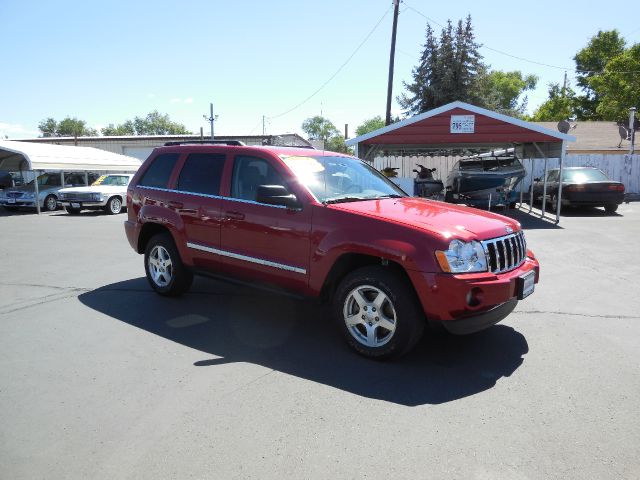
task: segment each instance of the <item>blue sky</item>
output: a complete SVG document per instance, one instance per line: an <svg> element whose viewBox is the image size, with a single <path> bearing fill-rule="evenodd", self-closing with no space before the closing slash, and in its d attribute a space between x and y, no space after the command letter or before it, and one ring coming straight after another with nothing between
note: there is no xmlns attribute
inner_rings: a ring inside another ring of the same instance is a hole
<svg viewBox="0 0 640 480"><path fill-rule="evenodd" d="M37 123L47 117L76 116L96 128L158 110L195 131L209 124L202 118L213 101L218 120L215 133L237 135L262 133L262 115L267 116L266 133L300 132L303 119L323 112L341 131L348 122L351 135L362 121L375 115L384 115L392 14L391 0L255 1L114 1L106 2L2 0L0 4L3 72L0 88L0 137L21 138L38 136ZM415 10L442 24L471 14L478 41L490 48L549 65L573 67L572 57L597 31L617 28L630 43L640 42L640 2L625 2L626 11L614 6L602 12L603 3L543 1L532 2L459 0L451 2L408 0L402 4L398 27L394 97L402 92L402 80L409 80L421 49L427 20ZM528 96L531 109L545 100L548 82L562 82L564 70L525 62L482 47L483 60L497 70L518 70L540 76L538 89ZM334 79L307 103L285 115L278 116L303 101L329 79L347 59L382 17L379 27Z"/></svg>

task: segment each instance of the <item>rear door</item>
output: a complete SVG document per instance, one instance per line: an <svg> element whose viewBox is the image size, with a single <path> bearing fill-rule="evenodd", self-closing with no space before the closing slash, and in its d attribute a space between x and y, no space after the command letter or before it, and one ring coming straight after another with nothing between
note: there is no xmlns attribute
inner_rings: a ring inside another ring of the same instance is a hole
<svg viewBox="0 0 640 480"><path fill-rule="evenodd" d="M218 261L217 251L220 245L221 214L222 202L220 195L220 187L226 159L226 155L222 153L205 153L195 152L187 155L184 159L177 178L174 190L175 194L168 206L179 214L183 222L188 248L195 266L207 269L212 269L216 268Z"/></svg>
<svg viewBox="0 0 640 480"><path fill-rule="evenodd" d="M245 279L274 285L296 291L303 291L308 283L310 233L311 227L311 208L308 204L296 209L259 203L256 199L258 185L283 185L292 193L297 193L289 180L289 174L279 165L270 158L251 155L234 155L229 196L224 199L222 207L223 222L221 232L220 261L222 270L228 274Z"/></svg>

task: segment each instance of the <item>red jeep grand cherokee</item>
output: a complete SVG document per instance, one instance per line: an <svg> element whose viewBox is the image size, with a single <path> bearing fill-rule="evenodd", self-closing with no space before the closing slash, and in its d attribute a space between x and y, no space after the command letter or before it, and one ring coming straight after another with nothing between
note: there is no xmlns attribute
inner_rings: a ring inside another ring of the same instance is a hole
<svg viewBox="0 0 640 480"><path fill-rule="evenodd" d="M349 345L360 354L376 358L399 356L409 351L419 340L426 322L440 323L450 333L467 334L489 327L506 317L522 299L532 292L539 275L539 264L527 246L519 222L496 214L409 196L365 162L346 155L303 148L246 146L239 144L173 144L155 149L129 184L127 196L128 218L124 227L132 248L143 255L146 274L151 287L161 295L178 295L190 289L194 273L217 276L303 296L332 301L332 310Z"/></svg>

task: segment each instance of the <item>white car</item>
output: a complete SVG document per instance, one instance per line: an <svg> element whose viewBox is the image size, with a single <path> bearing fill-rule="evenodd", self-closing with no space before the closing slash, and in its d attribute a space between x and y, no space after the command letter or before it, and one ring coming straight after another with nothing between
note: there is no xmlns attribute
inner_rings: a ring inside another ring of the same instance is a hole
<svg viewBox="0 0 640 480"><path fill-rule="evenodd" d="M64 206L69 214L78 214L81 210L86 209L95 210L102 209L108 214L114 215L121 213L126 201L126 197L127 187L134 174L110 174L99 177L92 185L84 187L74 187L61 189L58 194L59 199L58 204Z"/></svg>

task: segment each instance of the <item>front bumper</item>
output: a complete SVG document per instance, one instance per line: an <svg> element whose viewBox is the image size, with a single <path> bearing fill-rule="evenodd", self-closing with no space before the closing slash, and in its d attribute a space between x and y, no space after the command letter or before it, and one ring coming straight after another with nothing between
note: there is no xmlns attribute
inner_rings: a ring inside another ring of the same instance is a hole
<svg viewBox="0 0 640 480"><path fill-rule="evenodd" d="M35 208L35 203L34 199L24 199L18 198L20 199L15 199L15 201L10 203L8 199L0 199L0 205L2 206L17 207L30 207Z"/></svg>
<svg viewBox="0 0 640 480"><path fill-rule="evenodd" d="M76 208L100 208L106 206L106 201L74 201L64 200L62 201L58 201L58 205L60 206Z"/></svg>
<svg viewBox="0 0 640 480"><path fill-rule="evenodd" d="M568 192L562 191L562 204L565 206L602 206L610 204L620 205L624 200L624 192Z"/></svg>
<svg viewBox="0 0 640 480"><path fill-rule="evenodd" d="M498 322L511 312L517 303L519 278L531 271L535 271L535 283L539 282L539 263L529 251L525 262L516 269L500 274L495 274L487 272L472 274L427 273L415 271L408 271L428 321L445 323L455 321L457 324L451 324L451 329L477 331L473 326L474 323L484 328ZM470 326L464 327L464 322Z"/></svg>

